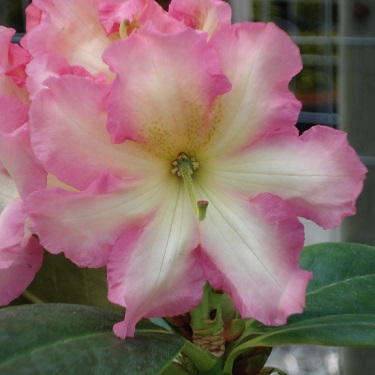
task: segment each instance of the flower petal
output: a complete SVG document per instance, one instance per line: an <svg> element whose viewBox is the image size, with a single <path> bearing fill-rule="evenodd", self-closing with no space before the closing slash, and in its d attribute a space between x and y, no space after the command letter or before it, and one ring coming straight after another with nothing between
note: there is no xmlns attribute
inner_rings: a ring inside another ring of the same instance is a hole
<svg viewBox="0 0 375 375"><path fill-rule="evenodd" d="M183 28L182 24L172 17L154 0L131 0L120 2L113 0L112 1L104 0L99 3L99 18L108 35L109 35L115 32L119 32L120 24L125 20L129 22L128 33L129 34L134 30L149 22L158 30L162 32L174 32Z"/></svg>
<svg viewBox="0 0 375 375"><path fill-rule="evenodd" d="M14 199L16 199L19 195L16 186L14 182L11 178L10 176L4 168L0 162L0 214L6 206L8 204Z"/></svg>
<svg viewBox="0 0 375 375"><path fill-rule="evenodd" d="M301 104L288 89L289 80L302 69L301 59L298 48L291 40L286 33L273 24L246 23L223 27L214 34L210 41L218 53L223 70L231 82L233 87L230 92L218 98L216 105L216 115L214 119L217 128L209 148L211 157L214 152L222 154L240 149L254 141L262 134L288 129L293 132L297 132L294 126L297 120L301 108Z"/></svg>
<svg viewBox="0 0 375 375"><path fill-rule="evenodd" d="M177 19L184 22L186 26L205 31L211 36L218 29L223 25L230 25L232 15L230 5L224 1L218 0L172 0L169 7L169 13Z"/></svg>
<svg viewBox="0 0 375 375"><path fill-rule="evenodd" d="M108 87L104 84L98 83L90 79L66 75L56 78L51 78L45 83L49 88L41 91L32 103L30 113L31 138L34 151L49 171L54 174L62 181L78 189L83 189L106 171L121 177L132 172L133 179L139 174L151 175L155 174L155 165L151 161L151 156L130 144L120 145L112 144L109 134L105 126L106 114L104 103L108 93Z"/></svg>
<svg viewBox="0 0 375 375"><path fill-rule="evenodd" d="M277 197L269 194L261 194L250 202L241 199L230 200L214 191L207 193L210 204L206 218L202 223L202 245L204 270L209 281L214 288L226 291L232 298L234 304L243 318L254 318L267 325L280 325L285 323L288 316L292 314L301 312L305 304L305 291L308 280L312 277L310 273L299 268L299 254L303 247L304 238L302 225L297 218L294 212L284 201Z"/></svg>
<svg viewBox="0 0 375 375"><path fill-rule="evenodd" d="M41 9L36 6L35 3L36 2L32 2L26 7L25 11L26 15L26 31L27 33L31 31L33 29L40 24L41 21L42 13ZM23 42L21 45L24 46ZM24 40L23 38L22 43Z"/></svg>
<svg viewBox="0 0 375 375"><path fill-rule="evenodd" d="M28 121L28 114L29 106L19 100L15 97L9 96L0 96L0 111L1 117L0 128L0 132L4 134L12 132L17 129Z"/></svg>
<svg viewBox="0 0 375 375"><path fill-rule="evenodd" d="M130 0L121 2L117 1L112 1L100 0L98 8L99 9L98 13L100 21L107 34L110 35L114 33L119 31L120 25L125 19L130 23L132 23L135 16L139 14L146 5L146 0Z"/></svg>
<svg viewBox="0 0 375 375"><path fill-rule="evenodd" d="M24 88L19 86L15 83L13 79L5 75L0 75L0 95L3 95L17 98L21 100L22 102L27 104L29 103L29 99L27 90Z"/></svg>
<svg viewBox="0 0 375 375"><path fill-rule="evenodd" d="M109 299L113 302L126 307L125 320L115 325L114 330L119 337L133 336L136 324L142 317L175 316L186 312L197 306L202 297L202 293L205 280L200 262L200 256L197 250L199 239L197 231L197 224L183 186L177 179L173 189L166 191L163 206L142 226L134 224L119 239L110 255L108 265Z"/></svg>
<svg viewBox="0 0 375 375"><path fill-rule="evenodd" d="M10 97L0 97L0 112L4 120L0 125L0 160L3 165L12 178L18 188L19 194L23 197L33 191L44 187L46 183L46 172L36 159L31 149L29 128L26 122L28 117L28 106L24 104L17 99Z"/></svg>
<svg viewBox="0 0 375 375"><path fill-rule="evenodd" d="M207 136L211 105L216 97L230 89L230 84L222 73L214 51L207 45L206 36L189 29L173 34L166 34L139 32L122 41L116 42L107 49L103 58L117 75L108 102L108 128L115 143L130 139L147 144L163 157L172 160L182 151L188 153L207 143Z"/></svg>
<svg viewBox="0 0 375 375"><path fill-rule="evenodd" d="M31 230L40 237L42 245L50 252L56 254L62 252L70 259L80 267L100 267L106 264L109 251L126 226L130 223L141 224L156 208L161 197L165 192L161 179L148 181L123 181L106 174L94 181L86 190L79 192L66 191L60 188L51 188L33 193L26 200L27 208L29 213Z"/></svg>
<svg viewBox="0 0 375 375"><path fill-rule="evenodd" d="M11 176L16 186L20 196L24 197L36 190L45 187L47 174L43 167L39 164L31 150L28 125L26 124L21 127L12 133L7 135L0 133L0 159L8 172Z"/></svg>
<svg viewBox="0 0 375 375"><path fill-rule="evenodd" d="M0 215L0 305L6 305L19 296L26 289L33 279L35 274L41 266L43 255L43 249L36 238L32 237L30 232L24 233L24 225L26 216L22 200L15 200L8 205Z"/></svg>
<svg viewBox="0 0 375 375"><path fill-rule="evenodd" d="M27 86L29 93L30 99L33 100L37 92L41 89L45 87L44 82L51 77L58 77L65 74L72 74L78 76L95 78L83 68L79 66L70 66L64 57L53 54L44 54L33 59L27 66L26 71L28 75L27 80ZM100 75L96 78L105 82L106 78L105 75Z"/></svg>
<svg viewBox="0 0 375 375"><path fill-rule="evenodd" d="M11 39L14 34L15 34L15 30L4 26L0 25L0 74L4 74L9 71L12 67L11 48L12 48ZM12 47L15 48L21 48L18 46L16 47Z"/></svg>
<svg viewBox="0 0 375 375"><path fill-rule="evenodd" d="M11 43L11 37L15 34L15 30L1 26L0 27L0 95L12 96L21 99L24 103L28 103L28 97L27 92L24 87L26 77L25 72L25 67L30 58L28 53L25 51L18 45ZM1 115L2 122L4 122L2 117Z"/></svg>
<svg viewBox="0 0 375 375"><path fill-rule="evenodd" d="M18 198L10 201L8 205L2 211L0 215L0 230L1 248L11 248L20 243L22 240L24 233L24 229L26 216L24 208L22 201ZM6 256L2 253L1 258L3 262Z"/></svg>
<svg viewBox="0 0 375 375"><path fill-rule="evenodd" d="M13 79L16 84L20 86L24 86L25 74L25 65L29 62L30 58L28 52L23 49L17 44L11 43L11 37L15 34L15 30L10 28L5 27L0 25L0 74L5 74Z"/></svg>
<svg viewBox="0 0 375 375"><path fill-rule="evenodd" d="M34 58L45 53L53 53L65 57L71 65L78 65L83 67L92 74L96 74L102 72L109 73L108 68L102 60L101 55L111 42L111 38L108 38L98 18L98 4L99 0L78 1L74 0L64 0L63 2L56 0L33 0L34 7L41 9L42 13L39 25L34 25L27 34L27 46Z"/></svg>
<svg viewBox="0 0 375 375"><path fill-rule="evenodd" d="M271 193L279 196L290 203L298 215L310 219L326 229L338 226L344 217L355 213L354 203L362 188L366 170L353 149L348 144L345 133L331 128L320 126L316 126L305 132L301 137L288 134L280 134L262 138L247 149L230 157L220 159L210 163L212 174L206 177L214 179L217 184L231 190L244 197L253 197L263 192Z"/></svg>

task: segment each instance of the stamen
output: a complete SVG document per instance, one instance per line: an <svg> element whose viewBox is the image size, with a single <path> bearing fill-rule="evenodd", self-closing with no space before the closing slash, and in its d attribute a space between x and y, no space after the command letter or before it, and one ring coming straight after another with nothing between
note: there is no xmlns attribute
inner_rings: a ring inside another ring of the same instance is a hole
<svg viewBox="0 0 375 375"><path fill-rule="evenodd" d="M138 20L138 16L134 14L132 22L129 21L131 20L125 19L122 21L121 21L119 29L119 34L121 39L125 39L130 35L133 30L140 28L140 24Z"/></svg>
<svg viewBox="0 0 375 375"><path fill-rule="evenodd" d="M187 191L191 205L192 205L193 211L196 217L201 221L205 219L208 205L208 201L201 200L197 201L194 190L192 176L195 170L199 169L199 165L194 158L189 157L185 154L181 153L176 160L171 163L173 167L171 171L172 174L176 174L183 179L185 190Z"/></svg>
<svg viewBox="0 0 375 375"><path fill-rule="evenodd" d="M128 19L124 19L120 24L119 30L119 34L121 39L124 39L128 37L128 30L127 30L130 25L130 21Z"/></svg>

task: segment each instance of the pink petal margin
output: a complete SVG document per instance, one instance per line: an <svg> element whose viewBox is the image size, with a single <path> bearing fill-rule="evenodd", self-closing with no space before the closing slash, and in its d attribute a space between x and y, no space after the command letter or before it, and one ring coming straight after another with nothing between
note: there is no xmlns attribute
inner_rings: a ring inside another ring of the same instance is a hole
<svg viewBox="0 0 375 375"><path fill-rule="evenodd" d="M169 7L169 14L178 20L183 22L188 27L195 29L206 31L210 36L223 25L230 25L231 23L232 12L229 4L220 0L172 0Z"/></svg>
<svg viewBox="0 0 375 375"><path fill-rule="evenodd" d="M109 251L120 234L126 221L123 216L117 190L127 184L106 174L96 180L85 190L80 192L74 191L69 191L59 188L51 188L37 191L28 196L25 201L30 220L30 229L40 237L42 245L52 254L64 253L67 258L71 260L80 267L90 267L94 268L106 266Z"/></svg>
<svg viewBox="0 0 375 375"><path fill-rule="evenodd" d="M324 126L317 126L313 127L301 135L301 139L306 145L318 145L320 156L316 150L316 159L326 154L326 166L323 168L330 168L336 172L339 178L336 180L340 183L335 186L331 184L327 188L326 194L328 197L326 204L317 205L318 209L314 208L314 201L310 205L291 199L290 201L294 206L300 216L307 218L317 223L326 229L336 227L341 223L345 216L353 216L356 212L355 202L362 190L367 169L360 160L356 152L348 143L347 134L341 131ZM330 196L332 198L331 203L328 202Z"/></svg>
<svg viewBox="0 0 375 375"><path fill-rule="evenodd" d="M218 54L223 71L232 84L232 90L226 94L217 98L220 105L216 124L217 130L211 140L209 151L212 158L214 153L221 155L234 152L251 144L261 136L268 133L275 133L281 131L297 132L295 126L302 105L288 88L290 80L303 68L299 49L285 32L272 23L266 23L244 22L244 23L221 27L213 36L209 42L215 49Z"/></svg>
<svg viewBox="0 0 375 375"><path fill-rule="evenodd" d="M216 213L215 202L210 202L211 216L207 215L202 232L202 254L204 270L207 278L213 288L223 290L230 295L235 306L243 318L253 318L267 325L281 325L285 323L289 315L302 312L305 305L305 293L307 284L312 275L307 271L301 270L299 266L299 255L303 247L304 239L303 226L297 218L296 214L287 203L278 197L266 193L260 195L249 202L236 203L232 202L226 209L220 207Z"/></svg>
<svg viewBox="0 0 375 375"><path fill-rule="evenodd" d="M11 43L11 37L15 34L15 30L10 28L5 27L0 25L0 74L5 74L11 78L16 84L20 86L24 86L26 76L25 73L25 65L29 62L30 58L28 52L21 48L19 45Z"/></svg>
<svg viewBox="0 0 375 375"><path fill-rule="evenodd" d="M99 18L108 36L119 31L120 25L126 19L130 24L128 32L131 33L134 28L141 27L147 23L150 24L158 30L164 33L170 33L175 32L183 28L182 24L172 17L154 0L132 0L120 2L116 0L102 0L99 4Z"/></svg>
<svg viewBox="0 0 375 375"><path fill-rule="evenodd" d="M114 332L121 338L134 335L136 323L144 317L175 316L186 312L196 307L202 297L203 287L206 281L203 274L198 246L199 238L197 234L196 221L188 201L182 198L183 188L179 188L176 192L172 193L167 204L148 217L148 221L140 225L129 226L116 243L109 256L108 267L109 300L126 308L125 320L114 325Z"/></svg>
<svg viewBox="0 0 375 375"><path fill-rule="evenodd" d="M21 197L23 197L33 191L44 187L46 183L46 172L37 160L31 149L30 140L30 132L27 122L28 106L17 99L12 97L0 96L0 111L2 115L2 120L0 123L0 160L14 181Z"/></svg>
<svg viewBox="0 0 375 375"><path fill-rule="evenodd" d="M43 249L37 238L33 237L30 232L24 233L24 228L26 216L22 201L18 199L8 205L3 211L0 216L0 305L6 305L19 296L28 286L34 278L35 274L41 267L43 256Z"/></svg>
<svg viewBox="0 0 375 375"><path fill-rule="evenodd" d="M214 164L210 168L210 178L215 180L216 184L236 193L233 194L247 197L254 197L264 192L279 196L290 204L298 216L311 220L326 229L336 227L340 224L344 217L356 214L355 202L362 189L366 171L355 151L348 143L346 133L326 126L317 125L305 132L300 136L286 132L264 136L247 148L230 156L215 160Z"/></svg>

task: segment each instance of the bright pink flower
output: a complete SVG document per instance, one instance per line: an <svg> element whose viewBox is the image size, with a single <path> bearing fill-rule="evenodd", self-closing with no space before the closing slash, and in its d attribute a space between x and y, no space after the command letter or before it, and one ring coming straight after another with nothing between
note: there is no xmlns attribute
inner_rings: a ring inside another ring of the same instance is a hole
<svg viewBox="0 0 375 375"><path fill-rule="evenodd" d="M115 333L122 338L134 335L135 324L143 317L176 315L189 311L199 303L206 280L215 288L228 292L241 315L272 325L284 324L290 314L301 312L305 304L305 287L312 274L299 268L299 255L304 243L303 227L298 216L313 220L325 228L338 225L343 216L355 214L354 202L362 187L365 170L341 131L317 126L300 137L295 126L301 105L288 89L289 80L302 68L298 49L283 32L273 25L245 23L233 26L221 25L207 41L207 34L194 30L195 24L183 18L191 27L168 33L144 26L123 40L118 40L105 50L103 60L117 76L110 86L88 77L68 75L57 76L44 81L45 88L37 92L30 111L31 137L33 149L44 167L72 189L50 188L32 193L27 199L32 231L40 236L43 245L52 253L62 252L80 266L108 266L109 300L126 307L125 321L114 326ZM198 2L174 0L173 11ZM204 219L204 203L196 204L198 200L210 202ZM204 7L209 3L219 7L218 1L203 1ZM198 18L193 6L190 19ZM95 60L98 67L105 63Z"/></svg>

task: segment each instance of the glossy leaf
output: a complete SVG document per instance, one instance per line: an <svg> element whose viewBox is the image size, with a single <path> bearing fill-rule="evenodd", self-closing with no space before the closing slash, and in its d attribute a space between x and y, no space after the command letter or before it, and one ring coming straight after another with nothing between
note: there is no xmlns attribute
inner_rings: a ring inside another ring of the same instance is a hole
<svg viewBox="0 0 375 375"><path fill-rule="evenodd" d="M69 260L62 254L55 255L45 252L42 268L37 274L24 296L33 302L54 303L68 303L106 307L120 311L123 309L108 302L107 295L108 290L105 267L96 269L84 268L79 268Z"/></svg>
<svg viewBox="0 0 375 375"><path fill-rule="evenodd" d="M101 308L75 305L53 304L43 304L39 305L26 305L0 309L0 374L14 375L31 374L131 374L159 374L164 370L181 350L185 343L185 340L147 321L139 324L135 338L129 338L124 341L117 338L112 332L112 325L122 318L122 314Z"/></svg>
<svg viewBox="0 0 375 375"><path fill-rule="evenodd" d="M228 356L224 373L229 373L234 360L239 355L254 346L272 346L298 344L308 344L338 346L375 346L375 248L370 246L345 243L325 243L306 247L301 255L301 268L313 271L314 275L308 286L306 300L307 304L303 314L291 316L286 325L279 327L267 327L253 320L248 320L245 332L237 342L237 346L232 350Z"/></svg>

